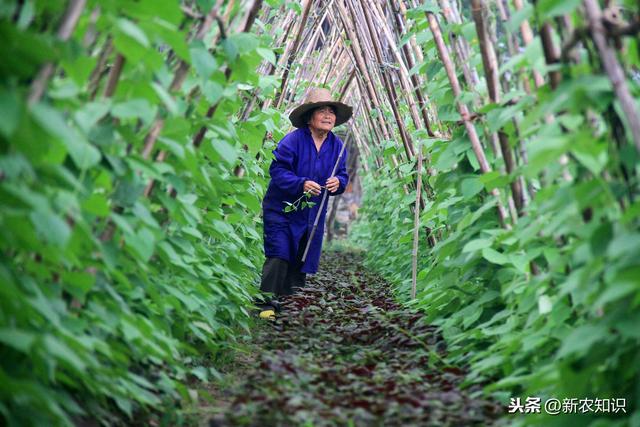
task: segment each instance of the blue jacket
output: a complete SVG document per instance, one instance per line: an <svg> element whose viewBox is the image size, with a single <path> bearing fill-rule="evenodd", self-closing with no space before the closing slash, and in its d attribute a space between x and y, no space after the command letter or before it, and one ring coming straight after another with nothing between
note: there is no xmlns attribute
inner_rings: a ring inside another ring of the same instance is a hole
<svg viewBox="0 0 640 427"><path fill-rule="evenodd" d="M285 202L293 202L303 194L303 188L305 180L312 180L324 187L332 171L344 143L330 131L318 152L309 129L305 127L293 131L285 135L273 152L275 157L269 169L271 180L263 200L264 242L265 257L281 258L295 264L299 241L306 233L310 235L315 218L320 206L324 190L317 196L311 196L310 201L315 202L315 206L284 213ZM322 245L326 212L329 204L327 200L324 207L305 262L301 271L307 273L315 273L318 268ZM347 150L345 149L335 174L340 182L339 189L330 196L344 193L349 179L346 169Z"/></svg>

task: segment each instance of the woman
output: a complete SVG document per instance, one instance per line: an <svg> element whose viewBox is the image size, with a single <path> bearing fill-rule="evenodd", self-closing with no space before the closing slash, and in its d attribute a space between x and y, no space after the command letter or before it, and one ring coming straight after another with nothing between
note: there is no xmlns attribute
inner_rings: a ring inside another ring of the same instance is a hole
<svg viewBox="0 0 640 427"><path fill-rule="evenodd" d="M308 93L304 103L293 110L289 116L291 122L297 129L284 136L274 151L275 158L270 167L271 180L263 201L264 245L266 259L262 270L261 291L275 296L290 295L298 288L304 286L306 274L312 274L317 271L321 251L326 213L328 202L323 206L317 229L313 236L309 237L322 200L322 191L328 191L331 196L343 193L349 180L346 168L346 149L340 158L343 142L330 130L350 119L353 109L345 104L332 100L329 89L313 88ZM311 194L310 201L316 203L312 207L285 212L286 202L290 203L300 198L305 191ZM261 317L272 317L278 307L277 300L270 299L266 304L259 304ZM308 238L312 239L306 259L301 262ZM334 176L330 176L339 156L340 160Z"/></svg>

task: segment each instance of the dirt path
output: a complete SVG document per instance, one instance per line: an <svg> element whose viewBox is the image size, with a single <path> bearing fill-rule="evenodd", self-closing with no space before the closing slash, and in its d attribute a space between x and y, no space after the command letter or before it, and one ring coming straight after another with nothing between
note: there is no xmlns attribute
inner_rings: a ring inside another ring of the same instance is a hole
<svg viewBox="0 0 640 427"><path fill-rule="evenodd" d="M307 288L300 294L284 300L283 311L275 322L267 322L250 346L252 357L240 359L232 373L232 385L222 392L214 390L219 407L209 407L209 413L220 413L209 420L211 426L249 425L254 426L327 426L334 425L375 426L413 425L430 426L490 425L502 409L497 403L471 396L479 394L477 388L460 390L459 385L465 377L459 368L444 366L439 360L445 349L444 342L434 333L434 328L424 324L419 314L414 314L395 303L389 291L389 285L378 277L364 271L357 255L329 253L323 256L321 271L308 280Z"/></svg>

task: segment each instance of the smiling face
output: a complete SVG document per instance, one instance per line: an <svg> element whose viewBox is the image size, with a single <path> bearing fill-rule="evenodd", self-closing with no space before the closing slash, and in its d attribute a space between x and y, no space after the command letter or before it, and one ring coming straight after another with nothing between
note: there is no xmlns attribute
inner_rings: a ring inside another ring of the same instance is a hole
<svg viewBox="0 0 640 427"><path fill-rule="evenodd" d="M330 106L325 106L315 109L312 113L308 122L310 129L318 131L323 131L327 132L332 130L335 125L336 120L336 116L334 108Z"/></svg>

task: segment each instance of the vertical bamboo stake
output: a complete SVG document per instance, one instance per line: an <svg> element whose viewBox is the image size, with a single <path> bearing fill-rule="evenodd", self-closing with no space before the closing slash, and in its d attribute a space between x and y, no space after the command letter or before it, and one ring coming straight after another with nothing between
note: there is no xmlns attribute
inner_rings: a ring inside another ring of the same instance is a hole
<svg viewBox="0 0 640 427"><path fill-rule="evenodd" d="M303 7L303 11L297 33L293 43L291 51L288 55L285 68L282 77L280 90L276 97L275 107L279 109L284 95L290 70L298 50L301 37L305 28L310 9L313 3L313 0L304 0Z"/></svg>
<svg viewBox="0 0 640 427"><path fill-rule="evenodd" d="M70 0L63 18L57 33L57 38L62 41L67 41L75 28L86 3L86 0ZM41 98L45 90L49 80L54 70L54 65L51 61L43 66L34 80L31 85L27 100L27 104L31 106L37 103Z"/></svg>
<svg viewBox="0 0 640 427"><path fill-rule="evenodd" d="M455 97L459 98L461 91L455 70L441 32L436 16L430 12L426 12L430 28L435 40L438 51L446 71ZM466 105L458 100L457 105L475 154L480 166L482 172L487 173L491 171L475 128L469 117L469 111ZM503 227L509 229L510 227L506 220L508 215L500 199L500 194L497 188L490 192L496 197L499 219Z"/></svg>
<svg viewBox="0 0 640 427"><path fill-rule="evenodd" d="M469 88L474 89L480 81L476 68L470 65L470 49L466 40L451 32L449 35L450 41L453 46L453 50L456 54L457 59ZM444 18L448 23L460 25L462 21L455 4L451 4L449 0L440 0L440 4Z"/></svg>
<svg viewBox="0 0 640 427"><path fill-rule="evenodd" d="M518 141L518 153L523 164L528 164L528 158L524 142L520 137L520 132L518 119L515 116L512 120ZM522 174L519 178L523 196L523 204L526 206L529 200L536 193L530 182L527 182ZM505 27L510 17L509 10L505 0L496 0L501 20ZM515 34L508 32L508 46L510 56L514 56L519 52L520 48L518 39ZM525 69L520 69L518 74L524 91L528 94L532 93L528 75ZM527 191L524 191L525 187Z"/></svg>
<svg viewBox="0 0 640 427"><path fill-rule="evenodd" d="M113 45L111 37L109 36L102 47L100 51L96 65L89 78L88 88L87 91L89 94L89 99L93 101L98 91L99 85L104 73L107 60L111 53L113 49Z"/></svg>
<svg viewBox="0 0 640 427"><path fill-rule="evenodd" d="M485 5L483 0L472 0L472 12L476 27L488 91L491 102L498 104L500 103L500 91L497 58L492 44L489 39L486 29L484 19L484 15L486 11ZM512 174L515 169L515 163L512 151L509 142L508 137L503 129L498 132L500 147L505 164L507 173ZM518 179L514 179L511 183L511 189L518 215L521 214L524 205L522 188Z"/></svg>
<svg viewBox="0 0 640 427"><path fill-rule="evenodd" d="M393 86L393 83L389 81L388 76L384 75L387 73L382 73L381 78L388 96L389 104L392 110L397 126L406 149L408 160L410 160L415 156L412 142L404 125L402 118L399 113L397 106L397 95ZM382 64L383 60L379 44L379 40L375 39L375 35L372 27L371 18L365 10L365 17L366 25L369 31L369 39L373 46L373 50L377 58L378 63Z"/></svg>
<svg viewBox="0 0 640 427"><path fill-rule="evenodd" d="M546 65L555 65L560 63L560 53L559 49L555 44L553 40L553 30L549 22L544 22L540 29L540 34ZM555 90L559 85L561 83L562 77L558 70L549 70L548 73L551 88ZM560 156L559 162L562 166L563 176L566 181L572 181L573 178L568 170L566 166L569 161L568 157L565 153Z"/></svg>
<svg viewBox="0 0 640 427"><path fill-rule="evenodd" d="M296 75L292 85L292 89L289 95L286 99L287 103L292 102L297 91L297 88L305 73L308 63L307 59L308 55L312 54L312 49L316 44L322 32L322 28L321 24L329 11L325 11L323 16L316 23L315 30L313 30L310 40L307 40L307 44L300 57L299 62L301 66Z"/></svg>
<svg viewBox="0 0 640 427"><path fill-rule="evenodd" d="M640 151L640 117L638 113L636 102L630 93L626 80L624 71L620 64L613 48L608 45L605 35L606 33L602 21L602 12L597 1L593 0L582 0L591 31L591 36L600 54L602 65L610 79L617 97L628 122L631 133L637 150Z"/></svg>
<svg viewBox="0 0 640 427"><path fill-rule="evenodd" d="M422 176L422 162L423 158L422 153L422 146L418 144L417 165L416 188L416 200L414 208L414 222L413 239L412 262L412 278L411 299L416 299L417 277L417 267L418 247L418 243L420 223L420 215Z"/></svg>
<svg viewBox="0 0 640 427"><path fill-rule="evenodd" d="M520 27L522 38L526 47L532 42L534 36L530 26L526 19L521 22ZM544 79L540 73L536 70L532 70L535 86L539 88L544 85ZM517 11L522 10L524 6L523 4L523 0L513 0L514 5Z"/></svg>
<svg viewBox="0 0 640 427"><path fill-rule="evenodd" d="M477 89L479 82L479 78L475 67L470 67L470 49L468 44L464 38L461 38L452 32L449 32L449 40L458 64L463 72L464 79L467 84L467 88L475 94L472 103L475 108L480 108L482 104L482 100ZM455 5L448 0L439 0L445 20L450 24L461 25L461 19ZM498 137L496 133L490 133L485 129L487 139L490 143L489 146L496 158L501 156Z"/></svg>
<svg viewBox="0 0 640 427"><path fill-rule="evenodd" d="M374 1L371 8L365 7L361 7L366 18L369 14L368 20L372 20L369 11L379 24L379 28L381 28L383 36L386 38L390 51L398 64L400 68L399 73L399 79L400 85L403 91L404 99L408 102L409 109L415 128L420 129L423 127L418 110L415 103L414 96L414 91L411 90L411 86L408 69L397 47L399 43L394 38L389 27L388 21L385 17L377 2ZM426 125L428 133L432 134L428 121ZM379 37L377 32L371 35L371 39Z"/></svg>
<svg viewBox="0 0 640 427"><path fill-rule="evenodd" d="M378 111L382 111L380 99L373 84L373 80L370 75L370 70L366 65L358 39L354 29L348 24L347 13L341 2L337 2L337 11L351 42L348 50L352 55L352 60L354 64L358 69L362 78L363 86L366 88L367 94L373 105ZM378 114L376 118L383 133L384 138L390 140L390 132L381 114ZM409 160L412 156L405 145L405 151Z"/></svg>
<svg viewBox="0 0 640 427"><path fill-rule="evenodd" d="M380 83L386 94L387 104L393 115L397 126L397 129L404 147L407 160L410 161L414 157L413 146L411 139L407 131L401 116L397 107L398 103L395 88L388 73L382 70L382 56L380 52L380 40L376 38L370 33L370 38L365 34L363 29L364 25L358 25L359 32L357 33L362 46L368 48L367 59L367 63L378 63L379 65L371 74L379 79ZM389 134L393 133L389 130Z"/></svg>
<svg viewBox="0 0 640 427"><path fill-rule="evenodd" d="M423 119L424 125L427 130L428 135L432 137L435 135L432 128L431 121L429 117L428 101L422 92L421 88L422 84L418 73L414 73L410 77L418 103L420 113ZM405 44L403 46L403 51L409 68L413 69L416 64L409 46L413 46L415 43L415 36L411 34L409 45ZM403 23L403 19L407 19L404 14L403 16L397 8L394 12L394 21L396 25L397 36L400 40L404 32ZM390 0L393 7L397 7L398 3L402 4L401 0Z"/></svg>
<svg viewBox="0 0 640 427"><path fill-rule="evenodd" d="M553 41L553 30L549 22L544 22L540 29L540 34L545 58L547 65L555 65L560 63L560 51ZM561 83L561 73L557 70L549 70L548 73L550 80L551 86L554 90Z"/></svg>
<svg viewBox="0 0 640 427"><path fill-rule="evenodd" d="M115 58L114 63L108 75L107 81L103 95L106 99L112 97L115 92L121 74L125 63L125 59L122 54L118 53Z"/></svg>

